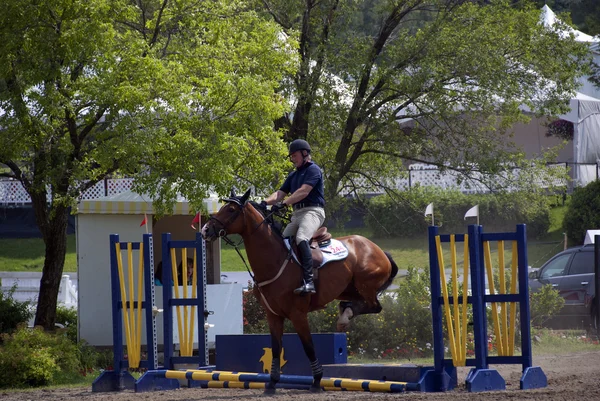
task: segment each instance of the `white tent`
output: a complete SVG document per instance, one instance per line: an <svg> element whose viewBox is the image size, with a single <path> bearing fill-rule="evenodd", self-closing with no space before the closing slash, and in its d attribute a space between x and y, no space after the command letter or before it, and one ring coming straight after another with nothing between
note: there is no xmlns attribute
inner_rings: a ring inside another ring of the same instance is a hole
<svg viewBox="0 0 600 401"><path fill-rule="evenodd" d="M572 122L574 126L573 151L573 161L577 163L583 163L596 164L600 159L600 89L592 84L587 77L581 77L580 81L581 85L577 94L570 102L571 111L559 118ZM569 27L562 31L565 35L572 34L576 41L589 44L590 51L596 63L600 64L600 39L589 35ZM575 165L573 177L577 185L583 186L592 181L596 180L596 165ZM541 12L541 22L549 27L554 27L558 20L555 13L545 4Z"/></svg>
<svg viewBox="0 0 600 401"><path fill-rule="evenodd" d="M584 245L593 244L595 243L595 237L596 235L600 235L600 230L596 230L587 230L586 233L584 243Z"/></svg>

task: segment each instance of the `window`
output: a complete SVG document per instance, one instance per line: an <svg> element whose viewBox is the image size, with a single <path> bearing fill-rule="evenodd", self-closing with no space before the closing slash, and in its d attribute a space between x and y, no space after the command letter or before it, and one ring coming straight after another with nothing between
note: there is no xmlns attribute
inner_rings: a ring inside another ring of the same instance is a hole
<svg viewBox="0 0 600 401"><path fill-rule="evenodd" d="M573 253L567 253L569 254L564 254L557 257L548 263L544 268L541 274L540 279L547 279L552 277L563 276L566 274L568 263L572 254Z"/></svg>
<svg viewBox="0 0 600 401"><path fill-rule="evenodd" d="M569 272L569 275L586 274L590 274L594 273L594 252L578 252L574 255Z"/></svg>

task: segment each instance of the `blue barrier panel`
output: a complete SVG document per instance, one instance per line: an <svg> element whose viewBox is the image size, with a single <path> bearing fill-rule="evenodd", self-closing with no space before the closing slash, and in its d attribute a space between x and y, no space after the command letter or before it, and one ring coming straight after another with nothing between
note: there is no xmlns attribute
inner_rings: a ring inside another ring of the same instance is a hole
<svg viewBox="0 0 600 401"><path fill-rule="evenodd" d="M271 344L271 336L266 334L246 335L216 335L216 370L223 371L250 372L259 372L264 373L270 371L272 361ZM332 364L347 363L347 341L345 333L322 333L312 335L317 357L323 365ZM282 374L312 376L310 364L297 334L283 334L283 348L281 361L282 367Z"/></svg>

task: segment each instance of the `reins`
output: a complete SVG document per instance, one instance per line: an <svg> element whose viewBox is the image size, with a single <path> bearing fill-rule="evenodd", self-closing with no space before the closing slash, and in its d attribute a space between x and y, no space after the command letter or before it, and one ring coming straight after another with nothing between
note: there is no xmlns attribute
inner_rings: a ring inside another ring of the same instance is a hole
<svg viewBox="0 0 600 401"><path fill-rule="evenodd" d="M252 280L256 289L257 289L269 311L278 316L279 316L270 306L266 298L260 288L275 281L280 277L292 256L291 252L289 252L278 272L274 278L258 283L252 273L251 269L246 261L239 248L239 246L244 242L242 237L239 242L236 243L229 238L226 229L226 225L214 217L210 217L210 219L217 221L221 226L219 233L223 232L223 235L219 235L228 245L233 246L243 262ZM272 212L262 218L263 219L254 229L250 234L251 235L255 233L275 212ZM238 217L239 213L243 213L243 209L246 205L240 205L239 211L226 222L230 223Z"/></svg>

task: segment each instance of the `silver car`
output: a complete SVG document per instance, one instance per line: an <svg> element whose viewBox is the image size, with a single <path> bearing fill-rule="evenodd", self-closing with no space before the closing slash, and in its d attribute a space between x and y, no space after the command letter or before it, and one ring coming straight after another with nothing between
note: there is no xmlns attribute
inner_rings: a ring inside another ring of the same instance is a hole
<svg viewBox="0 0 600 401"><path fill-rule="evenodd" d="M565 300L565 304L560 312L545 324L550 327L560 329L588 329L597 327L597 322L593 300L595 292L594 281L594 244L570 248L557 254L545 263L540 269L529 274L529 284L531 291L536 291L546 284L551 284Z"/></svg>

